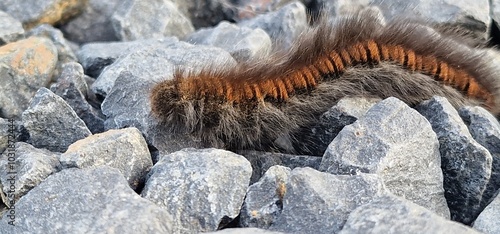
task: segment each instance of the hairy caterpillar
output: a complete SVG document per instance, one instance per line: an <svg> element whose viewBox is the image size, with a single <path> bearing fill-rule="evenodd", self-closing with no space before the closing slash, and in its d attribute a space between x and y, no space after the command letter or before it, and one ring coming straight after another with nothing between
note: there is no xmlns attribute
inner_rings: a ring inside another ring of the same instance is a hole
<svg viewBox="0 0 500 234"><path fill-rule="evenodd" d="M196 74L188 74L178 71L172 80L162 81L153 87L150 98L152 111L159 120L173 130L191 133L198 137L209 146L233 149L262 149L272 146L277 137L288 137L294 141L301 141L300 130L310 126L318 120L319 116L331 107L341 98L347 96L373 96L383 98L394 96L413 106L435 95L446 96L455 107L467 104L481 104L495 114L499 113L500 82L496 77L496 71L480 51L461 43L461 38L442 35L422 24L404 19L383 24L377 16L370 12L366 11L340 18L333 22L322 18L319 23L303 32L289 51L274 51L271 56L241 63L234 67L207 68ZM307 149L301 148L298 152L307 153Z"/></svg>

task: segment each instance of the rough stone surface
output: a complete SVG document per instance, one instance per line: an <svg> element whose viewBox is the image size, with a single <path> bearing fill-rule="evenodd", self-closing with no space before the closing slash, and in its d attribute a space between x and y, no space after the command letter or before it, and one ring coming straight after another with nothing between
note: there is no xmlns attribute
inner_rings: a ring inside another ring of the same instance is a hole
<svg viewBox="0 0 500 234"><path fill-rule="evenodd" d="M111 17L115 11L116 7L121 1L119 0L109 0L105 1L99 0L88 0L88 4L84 8L82 13L61 27L68 39L80 43L85 43L97 41L117 41L118 39L115 34L111 22Z"/></svg>
<svg viewBox="0 0 500 234"><path fill-rule="evenodd" d="M485 233L500 233L500 226L498 225L498 221L500 218L500 196L497 195L495 199L485 208L477 218L474 223L473 227L478 230Z"/></svg>
<svg viewBox="0 0 500 234"><path fill-rule="evenodd" d="M58 154L42 149L38 149L30 145L23 142L17 142L15 145L15 150L13 155L9 155L10 151L6 151L1 155L0 162L0 178L2 189L8 196L6 197L10 202L4 201L5 205L11 202L15 202L43 181L50 175L58 171L60 167L60 164L58 158ZM15 158L15 163L11 160ZM15 177L14 181L11 176Z"/></svg>
<svg viewBox="0 0 500 234"><path fill-rule="evenodd" d="M483 108L479 107L464 107L459 110L459 114L464 121L474 139L488 150L492 156L492 170L490 179L482 198L481 203L481 208L483 208L490 202L494 195L500 188L500 125L497 119L493 115Z"/></svg>
<svg viewBox="0 0 500 234"><path fill-rule="evenodd" d="M146 44L142 48L138 48L127 54L121 57L103 71L93 85L92 90L98 95L105 96L110 92L114 85L115 81L122 71L127 71L134 75L141 76L148 76L143 78L156 81L171 78L174 70L174 66L183 66L180 68L187 68L196 67L197 65L206 64L206 61L212 61L216 64L220 64L227 60L235 61L229 56L232 59L227 59L226 53L223 49L205 46L196 46L183 42L175 43L175 40L167 40L165 44L158 44L154 43L150 45Z"/></svg>
<svg viewBox="0 0 500 234"><path fill-rule="evenodd" d="M320 116L318 123L310 129L310 131L306 136L308 140L304 140L304 142L314 142L314 144L310 144L299 147L303 148L307 147L310 154L315 155L322 156L329 145L341 130L346 126L353 123L362 116L375 104L381 100L377 98L348 97L342 99L334 106L329 110Z"/></svg>
<svg viewBox="0 0 500 234"><path fill-rule="evenodd" d="M125 128L127 129L112 130L102 133L93 135L84 139L77 141L69 146L68 150L60 156L61 165L65 168L69 168L73 167L82 168L89 168L105 165L118 169L123 175L133 189L137 189L139 185L143 184L146 174L153 165L151 157L146 143L140 132L135 128Z"/></svg>
<svg viewBox="0 0 500 234"><path fill-rule="evenodd" d="M429 233L451 233L455 234L468 233L480 233L473 229L462 224L445 219L424 208L413 203L398 197L390 195L387 195L376 198L367 204L361 206L356 209L350 214L344 227L340 234L369 233L406 233L410 234Z"/></svg>
<svg viewBox="0 0 500 234"><path fill-rule="evenodd" d="M42 24L30 30L27 34L27 36L32 36L45 37L51 40L57 49L58 55L58 64L64 64L64 63L77 61L76 55L74 53L69 43L65 38L61 31L48 24Z"/></svg>
<svg viewBox="0 0 500 234"><path fill-rule="evenodd" d="M104 130L104 116L99 109L91 105L85 98L93 99L93 94L90 90L85 79L82 66L80 64L73 62L62 65L62 72L56 83L51 86L51 91L64 99L72 108L78 116L80 118L84 121L86 125L93 134L103 132Z"/></svg>
<svg viewBox="0 0 500 234"><path fill-rule="evenodd" d="M23 37L24 31L21 22L20 22L12 17L8 14L2 11L0 11L0 46L7 43L13 42Z"/></svg>
<svg viewBox="0 0 500 234"><path fill-rule="evenodd" d="M226 7L228 3L229 4L227 0L206 0L202 1L196 0L172 0L178 8L185 16L189 17L191 21L195 28L210 27L215 25L224 20L227 20L228 10Z"/></svg>
<svg viewBox="0 0 500 234"><path fill-rule="evenodd" d="M64 152L71 143L91 135L91 133L84 123L64 100L46 88L40 88L31 101L29 108L22 113L22 122L29 134L29 143L38 148L45 148L52 151L59 152Z"/></svg>
<svg viewBox="0 0 500 234"><path fill-rule="evenodd" d="M22 112L27 108L30 100L39 88L48 86L57 63L57 50L53 43L48 39L36 37L33 37L11 43L0 47L0 77L2 77L2 82L0 82L0 116L5 118L20 117Z"/></svg>
<svg viewBox="0 0 500 234"><path fill-rule="evenodd" d="M187 41L193 44L210 45L221 48L227 51L238 61L245 61L254 58L265 57L271 49L271 40L267 33L261 29L252 29L245 27L240 27L225 21L219 24L214 28L206 29L202 29L190 35L187 39Z"/></svg>
<svg viewBox="0 0 500 234"><path fill-rule="evenodd" d="M289 48L292 45L293 41L308 25L307 21L306 8L301 2L292 2L277 11L259 15L254 18L239 23L240 26L248 27L254 29L259 28L265 31L274 41L279 41L281 47Z"/></svg>
<svg viewBox="0 0 500 234"><path fill-rule="evenodd" d="M88 0L28 0L24 1L10 0L2 0L0 3L0 9L6 12L23 23L25 27L30 28L36 25L45 23L52 24L61 23L80 12L83 8L87 1Z"/></svg>
<svg viewBox="0 0 500 234"><path fill-rule="evenodd" d="M227 228L229 229L224 229L220 231L214 232L210 232L208 233L215 234L280 234L283 232L279 232L269 231L264 229L254 228Z"/></svg>
<svg viewBox="0 0 500 234"><path fill-rule="evenodd" d="M167 36L175 36L182 38L194 31L194 29L189 19L180 12L175 4L168 0L125 0L118 5L115 12L112 17L111 20L116 36L123 41L128 41L140 39L161 38Z"/></svg>
<svg viewBox="0 0 500 234"><path fill-rule="evenodd" d="M450 0L438 1L429 1L385 0L368 0L362 1L340 0L336 1L324 0L317 0L316 6L326 10L331 15L336 15L349 13L368 6L377 6L388 20L401 15L408 17L416 17L430 20L445 25L458 25L465 29L477 34L479 37L486 38L489 31L490 19L490 9L488 0L482 0L474 1L462 0L454 1Z"/></svg>
<svg viewBox="0 0 500 234"><path fill-rule="evenodd" d="M432 99L417 106L417 110L428 119L437 135L440 144L441 166L444 177L444 183L445 195L451 214L452 220L467 224L470 224L477 216L481 210L480 204L491 175L492 157L490 153L473 139L466 126L453 106L444 97L433 97Z"/></svg>
<svg viewBox="0 0 500 234"><path fill-rule="evenodd" d="M154 44L162 45L166 46L173 43L178 42L178 39L174 37L168 37L168 38L144 40L140 40L127 42L118 42L96 43L91 43L83 45L77 53L78 60L82 65L86 74L92 77L98 77L104 68L113 63L121 56L130 53L135 49L150 46Z"/></svg>
<svg viewBox="0 0 500 234"><path fill-rule="evenodd" d="M283 197L286 192L286 184L290 175L291 169L283 166L274 166L269 169L259 181L249 187L244 201L240 215L240 225L244 227L249 227L268 228L274 223L281 213L283 206Z"/></svg>
<svg viewBox="0 0 500 234"><path fill-rule="evenodd" d="M231 13L227 15L233 20L237 22L247 19L253 18L261 14L266 14L264 13L275 11L287 4L295 1L293 0L251 0L247 1L230 1L229 0L230 4L225 4L229 9Z"/></svg>
<svg viewBox="0 0 500 234"><path fill-rule="evenodd" d="M141 195L162 207L173 215L175 227L183 227L183 233L215 231L219 226L223 227L225 223L238 215L249 183L251 172L251 165L244 157L227 151L215 149L186 149L162 157L158 163L154 165L150 172L145 186Z"/></svg>
<svg viewBox="0 0 500 234"><path fill-rule="evenodd" d="M281 231L287 233L336 233L340 231L350 213L359 206L370 202L373 198L386 192L376 175L371 174L349 175L334 175L317 171L310 168L297 168L292 171L287 184L283 204L283 210L277 221L271 226L271 230Z"/></svg>
<svg viewBox="0 0 500 234"><path fill-rule="evenodd" d="M208 60L215 66L234 66L236 62L227 52L219 48L203 46L194 46L184 42L179 42L168 47L154 46L135 51L116 62L102 73L99 79L108 79L115 85L107 84L99 87L113 87L102 104L102 111L107 117L105 124L106 129L129 127L134 126L142 132L149 144L164 152L173 152L183 148L200 146L200 142L195 142L188 136L175 135L166 130L162 126L158 126L158 121L151 114L149 95L151 88L159 81L173 78L174 67L198 72ZM95 82L93 88L101 90L105 89L98 88Z"/></svg>
<svg viewBox="0 0 500 234"><path fill-rule="evenodd" d="M20 199L16 205L16 227L24 229L31 233L179 233L173 224L171 216L153 203L142 198L131 189L122 175L117 169L104 166L91 169L66 169L51 176ZM2 220L6 220L5 214Z"/></svg>
<svg viewBox="0 0 500 234"><path fill-rule="evenodd" d="M321 157L310 156L300 155L293 155L280 153L276 153L255 151L242 151L237 153L242 155L249 160L252 165L253 171L251 179L251 184L257 182L272 166L279 165L287 167L293 169L299 167L309 167L314 169L318 169L322 159Z"/></svg>
<svg viewBox="0 0 500 234"><path fill-rule="evenodd" d="M13 128L12 123L13 120L12 119L10 123L8 119L6 119L0 118L0 154L4 152L4 151L9 145L9 140L11 140L11 142L14 142L15 138L16 137L12 134L15 129Z"/></svg>
<svg viewBox="0 0 500 234"><path fill-rule="evenodd" d="M441 161L437 137L428 121L416 111L401 101L395 98L388 98L373 106L366 114L351 125L345 127L332 142L326 151L320 166L320 170L335 174L356 174L360 172L377 174L388 190L394 194L405 198L429 209L444 217L449 218L450 214L445 200L443 186L443 176L441 170Z"/></svg>

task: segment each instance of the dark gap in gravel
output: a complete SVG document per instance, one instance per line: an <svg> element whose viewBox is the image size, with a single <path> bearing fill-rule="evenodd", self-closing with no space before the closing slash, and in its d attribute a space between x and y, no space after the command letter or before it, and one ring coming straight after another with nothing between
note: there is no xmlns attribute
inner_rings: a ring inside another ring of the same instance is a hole
<svg viewBox="0 0 500 234"><path fill-rule="evenodd" d="M240 224L240 214L233 219L229 218L228 216L224 216L221 220L221 222L220 222L217 230L222 230L228 228L237 228L241 227Z"/></svg>
<svg viewBox="0 0 500 234"><path fill-rule="evenodd" d="M500 30L497 24L493 19L491 22L491 27L488 44L490 45L488 46L493 46L497 47L497 50L500 43Z"/></svg>

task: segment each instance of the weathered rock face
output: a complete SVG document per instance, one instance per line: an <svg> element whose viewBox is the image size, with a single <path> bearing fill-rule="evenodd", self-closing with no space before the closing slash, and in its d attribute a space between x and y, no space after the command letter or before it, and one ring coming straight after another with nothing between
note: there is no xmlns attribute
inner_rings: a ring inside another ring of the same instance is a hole
<svg viewBox="0 0 500 234"><path fill-rule="evenodd" d="M38 148L45 148L52 151L59 152L65 152L69 145L78 140L91 135L90 131L69 105L61 98L46 88L40 88L31 101L29 108L22 113L22 121L24 126L29 134L29 143Z"/></svg>
<svg viewBox="0 0 500 234"><path fill-rule="evenodd" d="M439 149L441 156L441 167L443 172L445 196L451 213L452 220L458 221L469 225L477 216L481 210L481 201L485 190L491 177L492 159L491 153L473 139L466 126L455 109L445 98L439 97L435 97L418 106L417 110L428 119L439 140Z"/></svg>
<svg viewBox="0 0 500 234"><path fill-rule="evenodd" d="M54 25L54 24L63 22L76 15L82 10L87 1L88 0L44 0L40 1L36 0L19 1L13 0L3 0L0 4L0 10L3 10L22 22L25 27L30 28L36 25L46 23Z"/></svg>
<svg viewBox="0 0 500 234"><path fill-rule="evenodd" d="M464 233L480 233L475 230L457 222L450 221L424 208L413 203L398 197L389 195L376 198L367 204L361 206L356 209L350 214L344 227L340 234L361 233L452 233L459 234Z"/></svg>
<svg viewBox="0 0 500 234"><path fill-rule="evenodd" d="M194 29L190 21L180 12L175 4L167 0L125 0L118 4L115 12L112 17L111 20L116 35L120 40L127 41L148 38L159 38L167 36L176 36L181 38L194 31Z"/></svg>
<svg viewBox="0 0 500 234"><path fill-rule="evenodd" d="M90 136L84 139L77 141L69 146L68 150L59 157L63 168L69 168L73 167L82 168L91 168L106 165L118 169L123 175L133 189L137 189L139 185L144 183L145 176L152 166L152 160L146 143L140 132L135 128L128 128L117 130L110 130L106 132Z"/></svg>
<svg viewBox="0 0 500 234"><path fill-rule="evenodd" d="M266 57L271 49L271 40L263 29L252 29L245 27L239 27L233 24L224 21L212 29L202 29L190 35L187 39L187 41L193 44L210 45L218 47L227 51L238 61L245 61L254 58Z"/></svg>
<svg viewBox="0 0 500 234"><path fill-rule="evenodd" d="M172 222L172 218L168 213L149 201L140 197L129 186L127 182L118 170L104 166L91 169L67 169L51 176L20 199L16 206L16 226L31 233L107 233L111 232L122 233L180 233ZM5 222L8 218L6 213L1 221ZM51 225L47 225L50 221Z"/></svg>
<svg viewBox="0 0 500 234"><path fill-rule="evenodd" d="M8 14L2 11L0 11L0 46L1 46L8 43L13 42L23 37L24 31L21 22L12 17Z"/></svg>
<svg viewBox="0 0 500 234"><path fill-rule="evenodd" d="M334 233L339 232L347 219L349 213L358 207L369 202L375 197L385 193L385 190L376 175L367 174L353 175L334 175L317 171L310 168L295 168L291 173L284 193L282 214L278 218L271 226L271 230L281 231L287 233Z"/></svg>
<svg viewBox="0 0 500 234"><path fill-rule="evenodd" d="M33 146L22 142L17 142L14 147L15 151L5 151L0 158L0 181L2 186L2 190L9 196L5 197L9 200L3 202L8 205L14 205L10 202L15 202L43 181L50 175L59 171L60 165L58 158L58 154L46 150L34 148Z"/></svg>
<svg viewBox="0 0 500 234"><path fill-rule="evenodd" d="M497 193L496 195L496 199L495 197L492 202L484 209L474 222L474 223L473 227L478 230L485 233L500 233L500 226L498 225L498 221L500 217L500 195L499 197Z"/></svg>
<svg viewBox="0 0 500 234"><path fill-rule="evenodd" d="M388 190L397 195L405 198L429 209L444 217L449 218L449 212L444 195L443 184L443 176L441 170L441 159L439 151L439 144L436 135L428 121L416 111L396 98L388 98L373 106L366 114L351 125L344 127L337 137L332 141L324 155L319 169L334 174L356 174L361 172L377 174Z"/></svg>
<svg viewBox="0 0 500 234"><path fill-rule="evenodd" d="M20 117L22 112L28 107L29 101L40 87L47 87L55 70L57 62L57 50L53 43L48 39L37 37L31 37L26 39L10 43L0 47L0 77L2 77L2 82L0 82L0 116L5 118Z"/></svg>
<svg viewBox="0 0 500 234"><path fill-rule="evenodd" d="M99 0L88 0L88 1L81 14L80 14L62 27L63 32L66 34L68 39L78 43L84 43L100 41L117 41L118 39L115 34L111 22L111 17L115 11L117 5L123 1L117 0L109 0L105 1Z"/></svg>
<svg viewBox="0 0 500 234"><path fill-rule="evenodd" d="M283 198L286 192L286 185L290 176L291 169L283 166L274 166L268 169L263 177L259 181L248 188L244 203L240 215L240 225L244 227L248 227L269 228L277 219L280 215L283 207Z"/></svg>
<svg viewBox="0 0 500 234"><path fill-rule="evenodd" d="M224 150L210 149L197 150L193 149L186 149L170 154L161 156L159 161L151 170L141 196L152 201L167 210L174 218L174 225L182 228L184 233L215 231L218 227L222 227L238 215L248 186L251 174L251 165L244 157Z"/></svg>

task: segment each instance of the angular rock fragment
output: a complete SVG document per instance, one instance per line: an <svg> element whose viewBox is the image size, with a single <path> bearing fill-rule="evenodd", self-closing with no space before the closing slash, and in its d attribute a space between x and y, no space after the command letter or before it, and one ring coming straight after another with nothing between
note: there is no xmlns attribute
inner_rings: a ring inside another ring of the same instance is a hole
<svg viewBox="0 0 500 234"><path fill-rule="evenodd" d="M151 157L146 143L140 132L135 128L124 128L126 129L112 130L98 134L93 135L71 144L66 152L60 156L61 165L65 168L69 168L73 167L82 168L91 168L106 165L118 169L123 175L128 182L132 189L137 189L139 185L143 184L146 174L153 165Z"/></svg>
<svg viewBox="0 0 500 234"><path fill-rule="evenodd" d="M59 171L60 165L58 158L58 154L42 149L38 149L30 145L23 142L17 142L15 145L15 153L11 155L8 154L12 151L5 151L0 158L0 180L3 192L6 193L9 203L3 202L8 205L11 202L16 202L19 198L23 196L43 181L50 175Z"/></svg>
<svg viewBox="0 0 500 234"><path fill-rule="evenodd" d="M118 5L111 19L115 34L121 41L130 41L140 39L160 38L168 36L175 36L182 38L194 31L194 29L189 19L180 12L175 4L167 0L125 0Z"/></svg>
<svg viewBox="0 0 500 234"><path fill-rule="evenodd" d="M161 157L159 162L152 167L141 196L152 201L162 207L174 216L174 226L183 228L186 233L214 231L219 227L223 227L238 215L249 183L251 172L251 165L244 157L227 151L216 149L185 149Z"/></svg>
<svg viewBox="0 0 500 234"><path fill-rule="evenodd" d="M105 117L100 110L91 105L87 100L88 95L93 99L93 94L88 87L83 73L83 69L81 65L74 62L63 64L62 68L62 72L56 83L51 86L51 91L64 99L72 108L78 116L80 118L84 121L86 125L93 134L103 132L104 130L104 121Z"/></svg>
<svg viewBox="0 0 500 234"><path fill-rule="evenodd" d="M171 216L165 211L149 201L140 197L130 187L120 172L116 169L105 166L91 169L66 169L51 176L20 199L16 205L16 226L31 233L107 233L111 232L120 233L179 233L180 231L173 225ZM7 220L9 216L5 214L2 220Z"/></svg>
<svg viewBox="0 0 500 234"><path fill-rule="evenodd" d="M498 221L500 218L500 197L497 192L496 196L493 200L480 214L474 222L473 227L478 230L485 233L500 233L500 226L498 225Z"/></svg>
<svg viewBox="0 0 500 234"><path fill-rule="evenodd" d="M479 233L473 229L460 223L448 220L424 208L413 203L398 197L389 195L376 198L367 204L359 207L351 213L340 234L369 233L407 233L411 234L428 233L451 233L455 234L470 233L470 234Z"/></svg>
<svg viewBox="0 0 500 234"><path fill-rule="evenodd" d="M48 39L37 37L32 37L11 43L0 47L0 77L2 77L2 82L0 82L0 116L6 118L16 117L19 118L24 110L28 107L29 101L40 87L47 87L56 68L57 62L57 50L53 43Z"/></svg>
<svg viewBox="0 0 500 234"><path fill-rule="evenodd" d="M64 152L70 144L91 135L91 133L84 123L64 100L46 88L40 88L31 101L30 106L22 115L22 119L23 125L29 134L29 143L38 148L45 148L51 151L58 152Z"/></svg>
<svg viewBox="0 0 500 234"><path fill-rule="evenodd" d="M20 22L12 17L8 14L2 11L0 11L0 46L8 43L13 42L23 37L24 31L21 22Z"/></svg>
<svg viewBox="0 0 500 234"><path fill-rule="evenodd" d="M479 144L473 139L466 126L453 106L444 97L433 97L432 99L424 102L417 106L417 110L428 119L439 140L439 149L441 156L441 166L444 178L444 185L445 195L451 214L451 219L466 224L470 224L477 216L481 210L481 201L485 190L490 179L492 164L492 157L488 150Z"/></svg>
<svg viewBox="0 0 500 234"><path fill-rule="evenodd" d="M271 49L271 40L264 30L260 29L252 29L245 27L239 27L233 24L223 21L215 27L210 29L201 29L191 35L185 40L193 44L208 45L219 47L227 51L238 61L245 61L253 58L266 57Z"/></svg>
<svg viewBox="0 0 500 234"><path fill-rule="evenodd" d="M497 119L482 107L464 107L459 110L459 114L462 118L467 126L473 138L488 150L492 156L492 170L490 179L481 200L481 209L485 207L490 202L494 195L500 188L500 125Z"/></svg>
<svg viewBox="0 0 500 234"><path fill-rule="evenodd" d="M317 171L310 168L297 168L292 171L287 184L283 202L283 209L282 213L271 227L272 231L279 231L287 233L336 233L341 230L348 216L353 210L362 205L368 203L375 197L385 193L386 191L376 175L369 174L351 175L334 175Z"/></svg>
<svg viewBox="0 0 500 234"><path fill-rule="evenodd" d="M293 44L294 40L302 31L308 27L306 8L301 2L293 2L278 10L256 16L256 17L239 23L240 26L248 27L254 29L259 28L263 30L275 41L279 41L281 47L289 48Z"/></svg>
<svg viewBox="0 0 500 234"><path fill-rule="evenodd" d="M335 174L356 174L360 172L377 174L388 190L394 194L405 198L429 209L446 218L450 218L450 215L444 195L440 153L438 140L430 124L424 117L401 101L395 98L388 98L375 105L362 117L352 124L343 128L336 138L331 143L326 151L319 170Z"/></svg>
<svg viewBox="0 0 500 234"><path fill-rule="evenodd" d="M274 166L268 169L263 177L256 183L255 183L248 188L244 203L240 215L240 225L244 227L255 227L267 229L274 223L281 213L283 206L283 198L286 193L286 185L290 175L291 169L283 166Z"/></svg>
<svg viewBox="0 0 500 234"><path fill-rule="evenodd" d="M11 0L2 0L0 3L0 9L8 13L15 18L21 21L25 27L30 28L43 23L52 24L61 23L76 15L83 10L86 1L74 0L27 0L23 1Z"/></svg>

